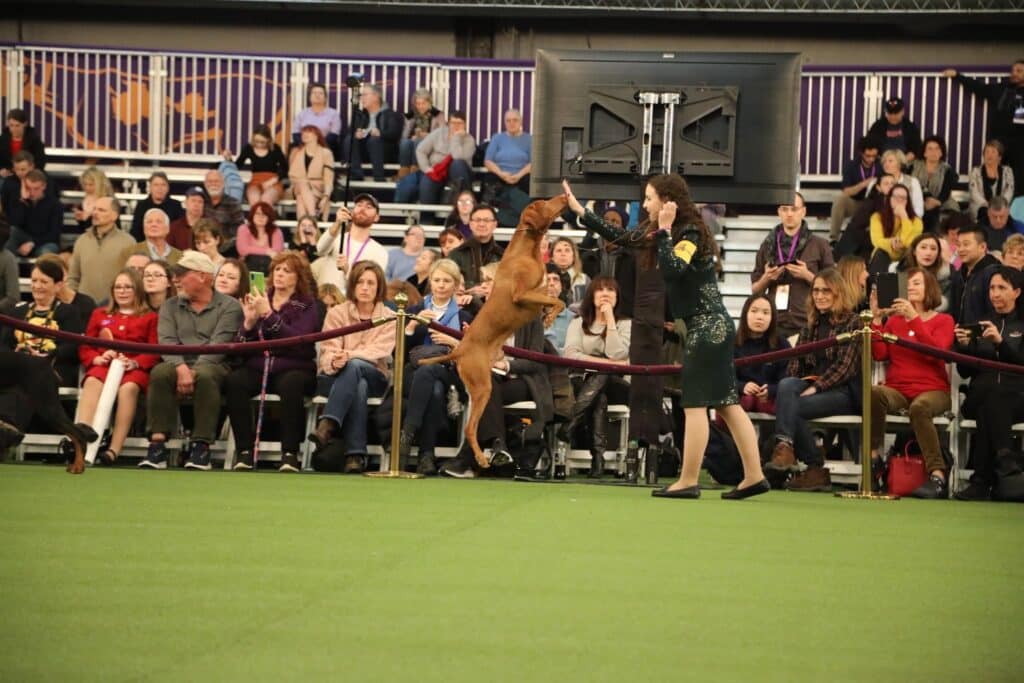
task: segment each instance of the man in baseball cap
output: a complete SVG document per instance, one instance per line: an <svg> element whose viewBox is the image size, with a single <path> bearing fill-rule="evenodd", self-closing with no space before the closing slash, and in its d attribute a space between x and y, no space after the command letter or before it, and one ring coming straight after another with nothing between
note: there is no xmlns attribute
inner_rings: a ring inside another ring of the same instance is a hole
<svg viewBox="0 0 1024 683"><path fill-rule="evenodd" d="M162 361L152 369L147 396L147 429L150 433L150 442L146 458L138 465L143 468L166 469L169 452L166 443L168 436L176 431L180 401L192 398L195 417L187 469L210 470L210 444L214 443L221 404L221 389L229 370L224 354L184 354L164 353ZM187 248L176 265L178 295L167 300L160 309L158 340L160 344L169 346L218 344L232 342L243 321L243 311L237 300L214 290L214 265L209 256Z"/></svg>
<svg viewBox="0 0 1024 683"><path fill-rule="evenodd" d="M883 105L884 115L874 122L868 132L867 137L879 141L882 146L880 153L894 149L904 152L908 164L921 155L922 140L919 127L906 116L904 100L899 95L891 95Z"/></svg>

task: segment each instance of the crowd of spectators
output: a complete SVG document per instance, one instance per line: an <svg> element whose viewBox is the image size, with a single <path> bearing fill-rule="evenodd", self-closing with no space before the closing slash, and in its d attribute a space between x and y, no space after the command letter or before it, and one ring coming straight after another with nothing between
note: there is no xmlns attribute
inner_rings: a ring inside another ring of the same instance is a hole
<svg viewBox="0 0 1024 683"><path fill-rule="evenodd" d="M175 201L167 174L153 171L127 231L120 226L121 205L104 173L91 166L80 176L80 199L71 210L77 229L67 230L58 190L45 173L46 149L21 110L11 110L0 144L3 258L0 262L0 305L5 314L45 326L104 339L199 345L293 337L386 318L389 287L420 297L411 312L459 330L470 322L489 295L503 247L495 237L498 224L510 224L529 200L531 141L518 110L504 112L504 130L480 146L467 129L465 111L440 112L427 91L416 91L405 116L389 107L377 85L366 83L348 128L321 83L309 86L308 105L294 119L288 149L277 146L272 129L259 124L245 147ZM990 102L989 135L979 164L968 171L966 208L953 199L960 173L948 161L945 139L921 132L899 96L889 98L842 172L841 190L832 207L829 239L811 231L802 194L777 209L779 223L766 235L755 256L750 297L742 308L735 356L741 358L831 337L859 327L858 311L870 310L879 332L1022 366L1019 300L1024 262L1024 226L1011 215L1022 156L1020 125L1007 125L1006 92L1021 96L1024 63L1017 63L1005 84L985 86L952 71L945 74ZM89 422L113 361L124 365L111 432L100 453L100 463L114 464L135 422L136 407L143 396L149 449L142 467L165 469L171 456L165 442L180 430L180 407L190 405L188 469L210 469L212 445L226 416L236 439L235 470L252 469L257 435L250 404L268 371L267 390L282 397L272 414L282 444L281 471L298 471L302 441L313 441L317 468L359 472L368 466L369 399L400 390L407 396L399 440L399 460L427 475L476 476L480 471L467 449L440 468L434 454L446 432L453 437L462 387L451 365L418 362L447 352L458 340L413 321L405 331L408 369L403 387L390 387L395 334L388 324L314 344L301 342L260 356L122 354L2 329L5 348L50 359L64 386L80 386L79 417ZM857 343L739 370L735 382L745 410L775 416L764 457L776 483L794 491L831 490L823 441L812 429L813 419L859 412L866 400L873 414L872 455L883 462L885 415L907 410L930 477L914 495L931 499L947 495L949 464L933 420L951 409L951 386L946 364L876 341L871 351L888 365L885 380L862 397ZM495 360L494 390L478 432L498 465L510 460L516 473L529 478L541 455L541 430L560 415L559 440L590 450L592 477L603 475L609 404L628 402L629 378L584 372L567 376L536 362L506 357ZM625 364L630 358L636 262L607 243L584 260L577 240L560 237L543 246L547 292L567 303L559 316L545 315L515 333L509 344L577 359ZM962 366L960 376L971 377L962 414L979 422L971 453L975 474L961 498L991 497L997 451L1012 447L1010 424L1024 417L1019 375ZM372 235L382 213L379 198L364 191L336 210L332 225L322 233L316 221L329 219L338 170L359 181L367 161L375 182L386 182L385 164L396 163L395 203L452 204L436 245L428 244L422 225L408 225L401 247L388 249ZM33 424L14 388L0 403L0 416L26 429ZM900 297L879 306L876 281L891 272L901 273L907 285ZM319 392L327 402L313 433L306 434L304 400ZM19 300L17 259L32 259L31 301ZM598 204L601 220L628 230L631 218L620 206ZM291 193L297 225L290 233L278 225L278 202ZM536 405L530 420L517 423L502 407L526 399ZM80 231L66 265L59 256L62 234ZM474 192L474 156L485 169ZM240 183L238 168L252 171L249 183ZM669 321L665 341L677 333ZM557 396L571 397L560 410Z"/></svg>

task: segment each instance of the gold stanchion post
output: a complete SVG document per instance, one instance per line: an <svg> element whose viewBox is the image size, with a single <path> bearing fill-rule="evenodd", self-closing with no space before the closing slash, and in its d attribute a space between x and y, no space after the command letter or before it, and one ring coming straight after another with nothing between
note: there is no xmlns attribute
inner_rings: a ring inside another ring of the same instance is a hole
<svg viewBox="0 0 1024 683"><path fill-rule="evenodd" d="M856 492L839 492L835 496L850 499L898 500L897 496L876 493L872 492L871 433L871 414L872 368L873 360L871 346L872 334L871 324L874 316L870 309L860 312L860 318L863 324L861 329L848 335L850 339L860 335L862 346L861 353L862 395L861 462L862 472L860 490Z"/></svg>
<svg viewBox="0 0 1024 683"><path fill-rule="evenodd" d="M405 333L408 317L405 309L408 299L406 294L400 292L395 295L395 302L397 306L395 321L396 329L395 358L393 378L393 409L389 471L367 472L365 476L377 478L404 478L411 479L422 478L422 475L404 472L400 470L399 453L402 403L403 403L402 391L404 372Z"/></svg>

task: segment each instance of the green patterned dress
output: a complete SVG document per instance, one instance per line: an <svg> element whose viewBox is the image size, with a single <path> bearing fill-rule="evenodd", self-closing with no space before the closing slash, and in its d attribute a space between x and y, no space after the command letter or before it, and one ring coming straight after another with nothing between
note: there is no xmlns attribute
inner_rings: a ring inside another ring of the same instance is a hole
<svg viewBox="0 0 1024 683"><path fill-rule="evenodd" d="M687 330L683 354L683 365L681 373L682 407L724 406L738 403L733 355L735 326L723 303L717 284L717 276L713 262L699 253L700 233L694 226L686 226L679 241L674 244L669 233L659 231L656 237L659 267L665 280L668 300L674 318L685 320Z"/></svg>

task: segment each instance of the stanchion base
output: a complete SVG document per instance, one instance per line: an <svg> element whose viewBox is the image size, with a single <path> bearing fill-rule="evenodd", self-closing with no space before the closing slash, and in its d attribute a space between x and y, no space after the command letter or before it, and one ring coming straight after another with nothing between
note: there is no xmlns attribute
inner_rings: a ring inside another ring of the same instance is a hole
<svg viewBox="0 0 1024 683"><path fill-rule="evenodd" d="M840 498L849 499L882 500L887 500L891 501L900 500L899 496L890 495L886 494L866 493L858 491L854 492L848 492L837 492L833 495Z"/></svg>
<svg viewBox="0 0 1024 683"><path fill-rule="evenodd" d="M373 478L381 478L385 479L389 478L412 479L420 479L425 477L417 473L384 471L386 472L364 472L362 475Z"/></svg>

